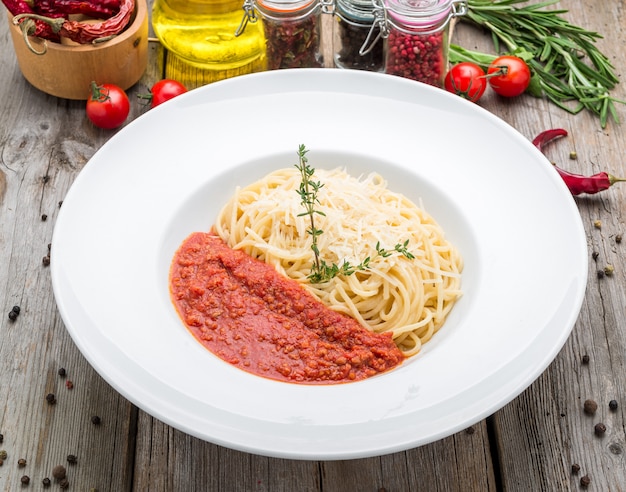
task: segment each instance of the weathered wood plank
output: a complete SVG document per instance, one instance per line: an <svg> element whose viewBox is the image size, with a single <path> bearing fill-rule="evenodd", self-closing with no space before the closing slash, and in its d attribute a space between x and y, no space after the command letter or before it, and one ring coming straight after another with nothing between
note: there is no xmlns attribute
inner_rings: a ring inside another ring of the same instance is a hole
<svg viewBox="0 0 626 492"><path fill-rule="evenodd" d="M0 430L4 437L0 447L9 455L0 469L0 490L19 490L22 475L30 476L32 487L40 488L44 477L52 478L52 468L59 463L65 465L72 490L130 490L133 470L137 410L108 385L91 367L80 353L66 331L56 308L48 268L42 261L47 255L59 206L75 178L86 163L114 132L98 130L85 118L84 102L58 99L47 95L32 87L23 78L15 61L4 15L0 24L0 65L0 99L2 118L0 126L0 174L2 181L0 196L0 298L2 302L0 325ZM8 321L7 314L14 304L22 308L16 322ZM130 121L144 109L133 104ZM76 455L78 462L74 465L67 464L68 454ZM49 404L46 399L47 394L54 394L55 404ZM57 374L61 366L68 372L64 379ZM21 469L16 463L21 457L28 463ZM96 426L90 419L99 416L102 422ZM69 389L64 385L71 380L74 388Z"/></svg>
<svg viewBox="0 0 626 492"><path fill-rule="evenodd" d="M363 490L363 484L370 484L368 490L381 491L405 491L416 490L459 491L475 490L486 491L495 490L495 482L485 421L475 426L442 440L404 452L366 459L326 462L322 463L323 490L334 492L357 492Z"/></svg>
<svg viewBox="0 0 626 492"><path fill-rule="evenodd" d="M587 295L578 321L564 348L545 373L524 393L495 415L493 419L503 488L507 490L579 490L581 476L590 476L592 490L623 490L626 486L626 469L624 465L625 423L623 409L626 392L626 334L622 319L626 311L624 289L624 247L614 239L624 232L623 202L626 190L618 184L610 192L576 199L585 227L590 255ZM571 135L547 148L548 156L562 167L575 172L590 174L605 170L621 176L626 172L623 160L625 140L622 125L609 124L606 129L601 128L597 118L588 114L572 115L545 102L533 100L512 103L492 96L480 103L504 119L530 139L544 129L559 127L567 129ZM623 48L626 34L618 13L621 2L604 3L602 9L590 2L561 1L557 6L570 10L566 16L574 23L608 35L597 44L610 58L621 76L624 72L626 58ZM595 416L585 415L583 405L586 398L598 402L598 410ZM615 266L615 275L598 278L596 273L607 265ZM594 425L600 422L606 423L607 433L601 437L594 435ZM607 404L614 398L620 403L620 411L611 412ZM626 88L619 85L613 95L624 100ZM626 108L618 103L617 110L622 122L626 117ZM478 41L472 36L476 47L490 46L488 40ZM537 272L538 281L551 272ZM580 472L572 473L574 463L580 466ZM577 160L570 159L570 151L576 151ZM593 225L596 219L602 222L601 229ZM582 363L584 354L589 356L589 364ZM598 254L596 262L590 257L594 251Z"/></svg>

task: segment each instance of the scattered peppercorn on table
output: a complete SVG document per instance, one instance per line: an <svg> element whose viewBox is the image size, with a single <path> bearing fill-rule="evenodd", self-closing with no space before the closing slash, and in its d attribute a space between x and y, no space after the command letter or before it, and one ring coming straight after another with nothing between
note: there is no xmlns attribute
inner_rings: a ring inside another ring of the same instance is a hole
<svg viewBox="0 0 626 492"><path fill-rule="evenodd" d="M3 311L0 328L0 490L136 491L445 491L626 490L626 322L626 244L621 240L626 230L626 184L617 184L595 195L578 195L575 200L584 223L589 251L589 277L585 300L571 336L552 364L528 389L492 416L449 437L418 448L378 457L343 461L304 461L263 457L225 448L187 435L139 410L102 379L83 357L65 329L54 300L49 272L55 253L50 248L56 218L69 187L92 156L115 132L95 128L85 116L84 102L61 99L41 93L24 79L17 65L6 21L0 25L0 298ZM488 92L478 103L510 124L530 140L548 128L565 128L569 135L543 149L551 160L570 172L591 175L604 170L614 176L626 176L626 104L615 105L620 124L610 119L604 129L594 114L571 114L546 101L526 95L509 100ZM595 3L563 0L553 7L569 10L564 15L575 24L607 35L598 42L623 80L626 69L626 28L621 21L622 1L606 0L599 9ZM199 86L208 80L166 53L157 42L150 42L148 68L142 79L128 91L131 102L130 121L148 109L137 101L158 79L176 73ZM466 25L455 25L452 42L470 50L491 51L490 37ZM326 67L332 67L332 40L327 34L323 41ZM612 96L626 101L626 86L618 85ZM536 271L537 283L552 272ZM476 189L476 200L480 200L489 190ZM533 200L533 189L528 190L528 201ZM135 145L151 145L148 139Z"/></svg>

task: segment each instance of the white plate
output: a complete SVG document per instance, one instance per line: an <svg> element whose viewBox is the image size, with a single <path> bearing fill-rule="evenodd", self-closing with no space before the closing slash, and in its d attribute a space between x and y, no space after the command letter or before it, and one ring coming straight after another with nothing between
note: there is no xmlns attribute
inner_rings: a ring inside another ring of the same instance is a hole
<svg viewBox="0 0 626 492"><path fill-rule="evenodd" d="M92 366L121 394L153 416L191 435L242 451L295 459L346 459L379 455L415 447L450 435L490 415L519 394L543 372L562 347L575 322L584 296L587 276L586 240L579 213L563 182L546 158L510 126L476 105L438 89L396 77L355 71L322 69L276 71L234 78L194 90L146 113L123 129L98 151L76 179L60 211L53 238L52 280L59 310L73 340ZM245 185L275 169L296 164L298 144L306 144L310 164L316 168L345 166L353 176L375 169L388 179L389 188L424 204L465 258L463 296L440 332L418 355L388 374L357 383L328 386L304 386L263 379L231 367L200 346L181 323L168 297L168 269L175 249L191 231L208 231L218 210L238 185Z"/></svg>

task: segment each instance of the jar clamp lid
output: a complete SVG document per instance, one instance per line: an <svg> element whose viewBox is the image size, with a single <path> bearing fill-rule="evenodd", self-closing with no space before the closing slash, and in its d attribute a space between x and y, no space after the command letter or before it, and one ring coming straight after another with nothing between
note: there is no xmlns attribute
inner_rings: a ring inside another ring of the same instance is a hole
<svg viewBox="0 0 626 492"><path fill-rule="evenodd" d="M307 16L319 6L322 8L322 12L327 13L331 12L334 5L334 0L245 0L243 6L244 12L242 21L235 34L237 36L242 34L248 22L254 23L258 20L257 11L265 18L274 19L280 19L287 16L293 20L298 20Z"/></svg>
<svg viewBox="0 0 626 492"><path fill-rule="evenodd" d="M441 30L449 23L452 18L467 14L467 4L465 0L382 0L384 9L387 13L387 20L397 29L409 31L418 31L423 34L427 34Z"/></svg>
<svg viewBox="0 0 626 492"><path fill-rule="evenodd" d="M374 20L374 12L375 6L372 0L335 0L335 13L341 17L350 21L366 24L371 24Z"/></svg>
<svg viewBox="0 0 626 492"><path fill-rule="evenodd" d="M443 29L452 18L465 15L467 11L467 4L465 0L372 0L374 17L370 32L360 51L361 55L371 50L373 45L381 38L388 38L391 23L397 29L410 32L410 29L419 30L421 34L429 34ZM373 33L376 28L381 31L372 41Z"/></svg>
<svg viewBox="0 0 626 492"><path fill-rule="evenodd" d="M255 5L264 15L268 17L289 15L292 18L297 18L305 15L314 10L318 3L317 0L256 0Z"/></svg>

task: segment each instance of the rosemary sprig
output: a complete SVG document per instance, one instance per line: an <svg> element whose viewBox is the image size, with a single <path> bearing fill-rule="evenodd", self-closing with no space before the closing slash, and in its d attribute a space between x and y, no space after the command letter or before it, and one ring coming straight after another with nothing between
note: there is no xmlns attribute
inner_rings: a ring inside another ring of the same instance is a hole
<svg viewBox="0 0 626 492"><path fill-rule="evenodd" d="M548 0L530 5L516 6L526 0L468 0L468 13L461 20L478 26L490 32L496 53L508 52L519 56L527 61L534 75L532 95L545 94L548 99L561 108L573 114L588 110L598 116L602 127L606 126L609 116L619 122L614 103L626 103L611 96L610 92L619 81L611 62L594 44L603 37L599 34L574 25L561 16L568 11L563 9L544 9L560 0ZM450 45L450 62L469 61L484 65L489 55L464 50L456 45ZM480 55L473 59L473 54Z"/></svg>
<svg viewBox="0 0 626 492"><path fill-rule="evenodd" d="M315 215L325 216L324 212L316 209L316 204L319 204L318 191L324 186L321 182L313 180L315 169L308 165L307 150L304 145L300 145L298 151L299 162L295 167L301 172L301 182L297 191L305 210L297 216L309 216L310 226L306 232L312 236L311 248L314 254L314 258L309 279L313 284L326 282L339 275L349 276L359 271L367 270L371 261L371 257L367 257L357 265L351 265L348 261L344 261L340 266L334 263L328 264L321 257L318 245L318 237L324 232L315 226ZM415 259L414 255L408 251L409 239L402 244L396 244L393 251L383 249L378 241L375 247L377 255L383 257L388 257L395 251L410 259Z"/></svg>

